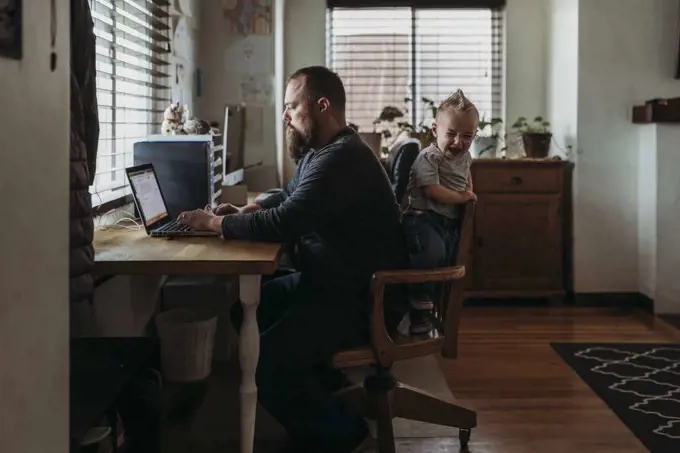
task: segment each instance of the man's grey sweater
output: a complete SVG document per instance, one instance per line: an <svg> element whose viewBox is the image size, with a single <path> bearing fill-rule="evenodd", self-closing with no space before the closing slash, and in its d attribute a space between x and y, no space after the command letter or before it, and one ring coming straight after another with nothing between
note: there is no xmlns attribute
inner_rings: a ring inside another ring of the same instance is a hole
<svg viewBox="0 0 680 453"><path fill-rule="evenodd" d="M373 152L351 128L344 128L331 142L321 149L309 151L299 162L294 177L283 191L262 201L262 210L248 214L225 216L222 225L224 238L229 238L294 243L298 267L302 275L325 287L343 288L349 290L366 290L372 274L377 270L407 268L407 255L400 225L400 211L385 170Z"/></svg>

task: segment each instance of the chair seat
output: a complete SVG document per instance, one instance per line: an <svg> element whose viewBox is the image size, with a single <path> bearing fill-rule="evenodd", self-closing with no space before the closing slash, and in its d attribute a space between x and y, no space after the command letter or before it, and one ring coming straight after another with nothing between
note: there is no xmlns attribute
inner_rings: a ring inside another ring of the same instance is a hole
<svg viewBox="0 0 680 453"><path fill-rule="evenodd" d="M394 348L390 355L394 361L398 361L437 353L441 350L445 337L436 329L429 333L421 335L397 336L393 338ZM337 369L342 369L372 365L377 362L373 351L370 345L357 348L341 351L332 356L332 365Z"/></svg>

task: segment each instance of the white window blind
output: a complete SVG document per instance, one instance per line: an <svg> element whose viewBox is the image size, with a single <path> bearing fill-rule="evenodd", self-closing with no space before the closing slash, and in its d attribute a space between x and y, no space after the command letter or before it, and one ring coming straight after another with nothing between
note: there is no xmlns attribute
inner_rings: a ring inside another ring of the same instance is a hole
<svg viewBox="0 0 680 453"><path fill-rule="evenodd" d="M151 134L159 134L164 110L171 100L169 0L90 0L96 38L96 78L100 131L95 179L90 189L93 205L97 206L123 197L130 194L125 168L133 164L133 143Z"/></svg>
<svg viewBox="0 0 680 453"><path fill-rule="evenodd" d="M416 126L424 119L431 119L431 114L421 101L423 97L434 101L435 106L459 88L477 105L481 116L487 119L502 117L503 105L502 10L487 8L439 8L390 7L386 8L329 8L327 16L327 66L339 74L345 84L347 95L347 120L359 126L359 131L374 131L373 123L384 107L389 105L408 110L405 120Z"/></svg>

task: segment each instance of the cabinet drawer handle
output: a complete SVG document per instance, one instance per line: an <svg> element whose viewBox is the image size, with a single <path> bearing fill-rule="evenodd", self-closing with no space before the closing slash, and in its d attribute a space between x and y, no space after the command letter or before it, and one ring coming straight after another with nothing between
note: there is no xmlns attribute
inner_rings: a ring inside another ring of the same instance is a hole
<svg viewBox="0 0 680 453"><path fill-rule="evenodd" d="M483 245L483 241L482 237L478 237L477 240L477 245L480 247L484 246Z"/></svg>
<svg viewBox="0 0 680 453"><path fill-rule="evenodd" d="M510 181L512 185L519 185L523 183L523 181L521 177L519 177L515 176L517 177L512 177Z"/></svg>

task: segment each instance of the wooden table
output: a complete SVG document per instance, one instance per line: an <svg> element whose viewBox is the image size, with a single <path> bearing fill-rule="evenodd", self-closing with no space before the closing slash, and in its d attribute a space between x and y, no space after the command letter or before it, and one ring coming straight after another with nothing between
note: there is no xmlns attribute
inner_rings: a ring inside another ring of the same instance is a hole
<svg viewBox="0 0 680 453"><path fill-rule="evenodd" d="M259 357L260 342L256 314L259 302L261 275L274 274L283 248L280 244L224 240L217 237L176 238L170 239L148 237L144 230L116 229L96 231L94 236L95 262L93 273L99 275L240 275L240 300L244 309L244 319L239 340L239 358L242 371L241 393L241 453L251 453L253 449L257 396L255 373Z"/></svg>

